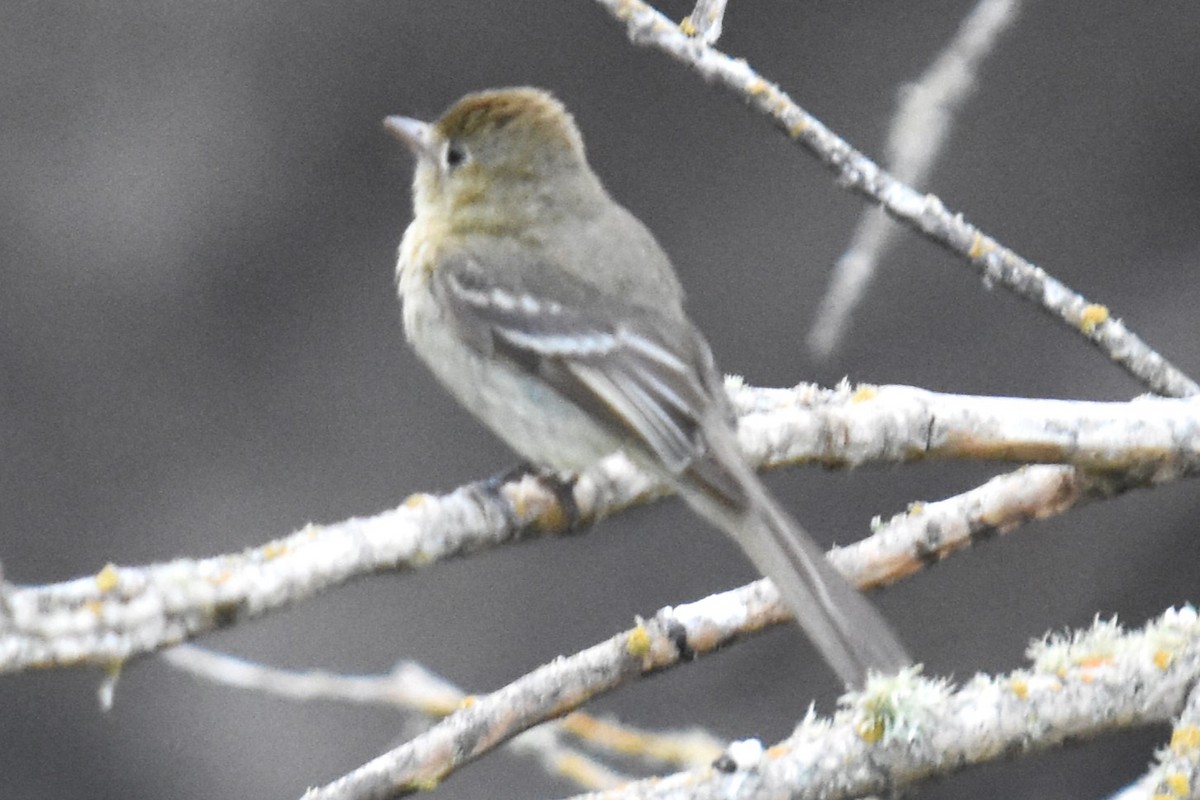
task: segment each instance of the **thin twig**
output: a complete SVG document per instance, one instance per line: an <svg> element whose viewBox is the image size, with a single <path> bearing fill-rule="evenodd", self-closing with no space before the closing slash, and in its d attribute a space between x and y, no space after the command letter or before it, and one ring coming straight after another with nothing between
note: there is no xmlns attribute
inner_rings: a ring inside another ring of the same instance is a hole
<svg viewBox="0 0 1200 800"><path fill-rule="evenodd" d="M986 283L1001 285L1029 301L1083 336L1155 393L1176 397L1200 393L1200 387L1124 326L1106 307L1090 301L966 221L962 215L948 210L940 199L931 194L923 195L890 175L800 107L775 84L764 79L743 60L733 58L684 34L670 20L640 0L595 0L624 24L633 43L656 47L695 69L705 78L731 89L753 108L769 116L780 129L838 175L838 183L882 206L891 216L962 258L977 270Z"/></svg>
<svg viewBox="0 0 1200 800"><path fill-rule="evenodd" d="M606 692L637 676L658 671L703 654L788 617L771 583L761 581L680 607L662 609L651 619L569 658L561 658L531 672L498 691L473 700L428 731L324 787L306 792L304 800L340 800L394 797L436 785L451 772L532 726L565 714L600 693Z"/></svg>
<svg viewBox="0 0 1200 800"><path fill-rule="evenodd" d="M362 705L383 706L418 712L434 718L442 718L459 707L466 695L461 689L415 662L405 661L398 663L389 673L381 675L348 675L318 670L299 671L273 667L193 645L184 644L164 650L161 658L176 668L211 682L288 698L299 701L334 700Z"/></svg>
<svg viewBox="0 0 1200 800"><path fill-rule="evenodd" d="M831 721L809 716L787 742L766 752L760 747L732 747L710 767L633 784L590 797L596 800L660 798L860 797L995 759L1017 748L1035 750L1113 729L1164 720L1178 713L1200 674L1200 622L1193 608L1170 612L1140 631L1124 633L1113 623L1098 623L1087 632L1049 639L1031 649L1034 667L995 679L979 676L954 693L943 683L920 678L913 671L870 680L865 690L842 698L843 710ZM685 606L663 609L651 620L574 656L561 658L462 708L428 731L324 787L307 792L303 800L380 800L431 788L455 770L531 726L552 718L634 677L676 665L755 631L782 609L770 584L763 580L749 587L757 596L740 589Z"/></svg>
<svg viewBox="0 0 1200 800"><path fill-rule="evenodd" d="M170 665L208 681L302 701L320 699L390 707L419 713L437 720L445 717L469 702L469 694L415 662L403 661L385 675L346 675L317 670L300 671L277 668L186 644L164 650L162 656ZM572 739L601 754L640 759L657 768L695 766L711 762L722 750L723 744L703 731L651 732L576 711L559 721L530 730L516 737L510 745L513 752L535 758L549 773L572 781L584 789L599 789L617 785L629 779L566 741Z"/></svg>
<svg viewBox="0 0 1200 800"><path fill-rule="evenodd" d="M920 78L903 89L899 106L893 117L886 146L888 167L897 180L913 186L924 185L935 161L948 139L956 114L975 89L977 73L984 58L990 53L1003 32L1015 21L1020 9L1020 0L980 0L963 21L954 37ZM864 210L848 247L833 269L830 286L822 300L807 340L810 348L820 356L828 356L841 338L850 316L869 284L880 260L893 242L898 229L878 207Z"/></svg>

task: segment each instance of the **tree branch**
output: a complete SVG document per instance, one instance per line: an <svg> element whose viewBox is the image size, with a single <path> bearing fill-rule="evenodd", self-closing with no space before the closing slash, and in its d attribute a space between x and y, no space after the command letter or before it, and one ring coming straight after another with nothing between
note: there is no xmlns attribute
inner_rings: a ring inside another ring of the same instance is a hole
<svg viewBox="0 0 1200 800"><path fill-rule="evenodd" d="M849 798L879 793L1000 757L1017 749L1038 750L1113 729L1165 720L1178 713L1200 674L1200 623L1194 608L1169 612L1139 631L1123 633L1114 622L1097 622L1090 630L1067 637L1053 637L1030 648L1034 667L997 678L978 676L953 693L944 682L920 678L914 670L870 680L865 690L842 697L842 710L831 720L820 720L811 711L791 739L766 751L752 743L733 746L711 766L587 796L591 800L806 797ZM653 619L571 657L557 659L491 694L479 697L428 731L324 787L307 791L303 800L382 800L433 787L450 773L539 722L551 719L630 679L693 659L783 618L783 609L770 583L763 581L678 608L663 608Z"/></svg>
<svg viewBox="0 0 1200 800"><path fill-rule="evenodd" d="M626 458L615 455L579 477L572 486L572 503L564 504L551 477L530 476L502 484L484 480L443 495L420 494L377 516L307 528L240 553L137 567L107 566L95 575L52 585L23 587L0 582L0 671L84 663L112 667L129 658L292 604L354 578L383 570L408 570L479 549L537 535L559 533L664 494L667 489L635 469ZM1195 474L1200 464L1200 402L1143 398L1126 404L984 398L938 394L908 387L750 389L733 380L729 391L741 415L740 440L752 463L768 466L812 462L837 466L938 457L1058 461L1084 465L1087 475L1025 472L1005 482L989 484L984 497L1008 497L1005 514L992 502L990 516L979 517L976 495L938 508L946 540L930 541L931 528L917 529L918 542L902 537L898 549L870 551L888 539L877 535L861 552L875 564L861 567L871 585L908 574L932 553L947 554L966 542L951 535L955 528L978 531L998 519L1003 530L1023 520L1060 512L1082 497L1102 497ZM1041 487L1030 486L1030 475L1054 475ZM912 528L912 515L895 526Z"/></svg>
<svg viewBox="0 0 1200 800"><path fill-rule="evenodd" d="M345 675L316 670L300 671L276 668L186 644L167 649L161 656L171 665L206 681L303 701L322 699L395 708L439 719L451 714L472 699L462 690L415 662L403 661L385 675ZM640 758L660 769L666 766L677 768L709 764L725 746L703 731L649 732L577 711L558 721L532 729L516 737L510 745L513 752L535 758L549 773L572 781L585 790L613 787L630 780L570 743L568 739L585 743L591 750L610 755Z"/></svg>
<svg viewBox="0 0 1200 800"><path fill-rule="evenodd" d="M1200 393L1200 387L1112 316L1108 308L1088 300L966 221L962 214L949 211L938 197L918 192L885 171L796 104L786 93L753 70L744 60L735 59L684 34L678 26L641 0L596 0L625 26L632 43L656 47L699 72L703 77L733 91L755 109L769 116L779 128L837 175L839 184L873 201L895 219L960 257L977 270L987 284L999 284L1034 304L1081 335L1154 392L1177 397Z"/></svg>
<svg viewBox="0 0 1200 800"><path fill-rule="evenodd" d="M1129 795L1122 795L1122 800L1132 800L1136 797L1148 800L1162 800L1195 796L1196 790L1200 785L1200 683L1193 683L1185 706L1175 721L1168 747L1159 750L1155 763Z"/></svg>
<svg viewBox="0 0 1200 800"><path fill-rule="evenodd" d="M1020 752L1036 751L1114 730L1164 721L1181 712L1200 676L1200 628L1194 608L1170 611L1141 630L1124 633L1113 623L1100 623L1070 639L1056 638L1031 648L1034 667L993 678L980 674L952 693L944 684L906 676L869 685L864 693L843 698L843 709L829 721L810 714L790 738L768 750L752 741L731 750L711 768L633 783L614 790L580 796L573 800L694 800L792 798L846 799L881 794ZM1191 796L1187 790L1169 797Z"/></svg>
<svg viewBox="0 0 1200 800"><path fill-rule="evenodd" d="M676 608L663 608L651 619L569 658L560 658L525 675L497 692L476 698L425 733L330 784L305 793L304 800L341 800L391 797L432 787L454 770L532 726L567 713L598 694L608 691L636 677L664 669L714 650L744 636L789 618L773 586L765 580Z"/></svg>

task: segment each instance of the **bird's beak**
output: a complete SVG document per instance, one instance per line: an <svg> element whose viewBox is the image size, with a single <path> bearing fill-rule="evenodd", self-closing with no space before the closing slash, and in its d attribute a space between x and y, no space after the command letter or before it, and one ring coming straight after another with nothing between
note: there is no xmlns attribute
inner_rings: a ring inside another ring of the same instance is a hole
<svg viewBox="0 0 1200 800"><path fill-rule="evenodd" d="M437 154L434 149L433 136L433 126L423 121L401 116L389 116L384 119L384 127L389 133L408 147L415 157L436 161Z"/></svg>

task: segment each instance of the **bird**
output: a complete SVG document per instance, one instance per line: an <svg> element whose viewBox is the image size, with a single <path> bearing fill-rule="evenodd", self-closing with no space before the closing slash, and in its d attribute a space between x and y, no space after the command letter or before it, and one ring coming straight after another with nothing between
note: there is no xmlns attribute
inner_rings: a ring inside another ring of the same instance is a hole
<svg viewBox="0 0 1200 800"><path fill-rule="evenodd" d="M432 123L404 116L387 116L383 126L414 154L413 217L400 242L396 276L406 338L420 359L467 410L530 463L562 473L578 473L617 451L674 489L699 515L732 537L762 575L769 577L817 650L848 687L863 687L869 673L892 674L912 663L898 637L876 608L829 564L823 551L769 493L738 447L735 415L707 340L686 315L683 290L666 252L643 222L612 198L588 162L581 133L566 107L545 89L518 87L475 92L460 98Z"/></svg>

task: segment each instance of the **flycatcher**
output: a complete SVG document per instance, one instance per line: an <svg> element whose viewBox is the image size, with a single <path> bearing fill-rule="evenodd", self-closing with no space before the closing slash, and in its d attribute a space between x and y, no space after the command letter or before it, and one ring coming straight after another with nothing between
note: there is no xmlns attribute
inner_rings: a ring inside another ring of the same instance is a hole
<svg viewBox="0 0 1200 800"><path fill-rule="evenodd" d="M468 94L432 123L394 115L384 125L416 155L412 220L401 242L397 269L406 338L451 394L517 452L537 464L575 473L618 451L674 487L698 513L734 538L762 574L770 577L822 655L848 685L861 687L869 670L891 673L910 663L902 646L880 614L828 564L822 550L769 495L739 449L733 412L706 340L685 315L682 290L667 256L644 224L611 198L587 162L580 133L564 106L542 90L519 88Z"/></svg>

